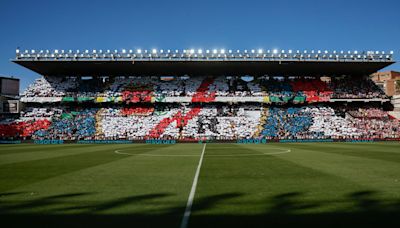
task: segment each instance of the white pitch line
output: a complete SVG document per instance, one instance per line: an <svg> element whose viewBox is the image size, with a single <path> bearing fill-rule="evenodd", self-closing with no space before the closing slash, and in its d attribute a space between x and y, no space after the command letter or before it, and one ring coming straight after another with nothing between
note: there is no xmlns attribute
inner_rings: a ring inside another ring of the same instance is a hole
<svg viewBox="0 0 400 228"><path fill-rule="evenodd" d="M190 193L188 199L185 211L182 219L180 228L187 228L189 219L191 212L192 207L196 189L200 172L201 167L205 151L206 145L207 144L204 144L202 152L197 169L195 175Z"/></svg>
<svg viewBox="0 0 400 228"><path fill-rule="evenodd" d="M198 155L180 154L175 154L177 155L171 154L134 154L122 152L122 150L115 150L114 153L122 155L140 156L159 157L198 157Z"/></svg>
<svg viewBox="0 0 400 228"><path fill-rule="evenodd" d="M207 157L238 157L257 156L276 155L281 154L290 153L292 149L288 149L274 148L276 150L280 150L282 151L274 152L268 152L253 154L210 154L205 156ZM155 157L196 157L199 155L181 154L134 154L123 152L122 151L124 150L115 150L114 153L122 155L140 156Z"/></svg>

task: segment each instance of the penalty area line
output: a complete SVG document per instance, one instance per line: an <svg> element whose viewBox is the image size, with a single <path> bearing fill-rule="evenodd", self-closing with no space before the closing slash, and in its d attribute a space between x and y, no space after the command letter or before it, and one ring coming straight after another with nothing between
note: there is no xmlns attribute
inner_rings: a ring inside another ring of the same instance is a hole
<svg viewBox="0 0 400 228"><path fill-rule="evenodd" d="M190 193L188 199L183 217L181 223L180 228L187 228L190 215L191 215L191 211L196 190L199 176L205 151L206 145L207 144L204 144L200 158L195 175L193 181L193 182Z"/></svg>

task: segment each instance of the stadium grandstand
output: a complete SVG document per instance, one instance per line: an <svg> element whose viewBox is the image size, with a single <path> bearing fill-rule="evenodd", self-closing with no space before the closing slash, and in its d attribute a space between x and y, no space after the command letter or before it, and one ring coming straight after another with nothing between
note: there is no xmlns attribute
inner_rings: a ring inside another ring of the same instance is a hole
<svg viewBox="0 0 400 228"><path fill-rule="evenodd" d="M42 51L17 49L13 62L42 75L24 90L20 96L23 109L17 118L2 118L0 126L0 137L4 140L58 140L72 142L87 140L118 140L141 141L149 140L208 141L266 140L271 141L300 140L323 141L367 140L396 140L400 138L400 121L392 115L393 107L390 98L370 79L370 75L394 63L393 52L363 51L331 51L253 50L103 50L66 50Z"/></svg>

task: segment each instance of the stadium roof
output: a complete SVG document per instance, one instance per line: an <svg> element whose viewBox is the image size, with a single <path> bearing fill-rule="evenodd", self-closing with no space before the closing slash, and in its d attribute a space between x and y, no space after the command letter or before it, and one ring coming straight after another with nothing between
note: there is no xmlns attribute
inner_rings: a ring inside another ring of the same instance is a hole
<svg viewBox="0 0 400 228"><path fill-rule="evenodd" d="M391 51L388 55L383 52L337 52L319 51L315 52L299 51L270 51L254 50L248 51L216 50L204 52L199 50L167 51L153 49L152 51L138 50L136 52L123 50L121 52L101 51L94 50L90 52L87 50L82 53L78 51L60 51L56 50L52 52L46 51L29 51L21 52L17 49L17 57L12 61L42 75L65 76L105 76L138 75L252 75L256 76L265 75L368 75L394 63Z"/></svg>

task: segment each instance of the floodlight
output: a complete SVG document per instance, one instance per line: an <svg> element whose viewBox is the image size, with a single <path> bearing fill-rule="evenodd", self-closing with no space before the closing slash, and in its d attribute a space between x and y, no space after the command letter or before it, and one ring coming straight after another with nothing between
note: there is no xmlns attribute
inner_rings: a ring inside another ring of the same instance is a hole
<svg viewBox="0 0 400 228"><path fill-rule="evenodd" d="M124 49L122 49L122 53L125 54L126 52L126 50ZM94 53L96 53L94 49L93 52Z"/></svg>
<svg viewBox="0 0 400 228"><path fill-rule="evenodd" d="M190 54L194 54L195 52L194 48L193 50L192 48L190 51Z"/></svg>
<svg viewBox="0 0 400 228"><path fill-rule="evenodd" d="M137 52L139 54L143 53L142 52L142 50L141 49L137 49L136 53Z"/></svg>
<svg viewBox="0 0 400 228"><path fill-rule="evenodd" d="M56 48L54 51L55 54L58 54L58 50Z"/></svg>
<svg viewBox="0 0 400 228"><path fill-rule="evenodd" d="M162 48L160 51L160 53L163 53L164 52Z"/></svg>
<svg viewBox="0 0 400 228"><path fill-rule="evenodd" d="M31 52L33 55L35 52L35 50L32 49Z"/></svg>
<svg viewBox="0 0 400 228"><path fill-rule="evenodd" d="M392 51L390 51L390 54L394 54L394 52Z"/></svg>
<svg viewBox="0 0 400 228"><path fill-rule="evenodd" d="M16 52L18 55L20 52L20 51L17 47Z"/></svg>
<svg viewBox="0 0 400 228"><path fill-rule="evenodd" d="M261 54L263 53L263 50L262 49L258 49L258 53Z"/></svg>
<svg viewBox="0 0 400 228"><path fill-rule="evenodd" d="M152 53L155 54L157 53L157 49L152 49Z"/></svg>
<svg viewBox="0 0 400 228"><path fill-rule="evenodd" d="M203 50L202 49L198 49L198 54L202 54Z"/></svg>
<svg viewBox="0 0 400 228"><path fill-rule="evenodd" d="M288 50L288 53L291 54L292 54L292 50Z"/></svg>
<svg viewBox="0 0 400 228"><path fill-rule="evenodd" d="M277 48L276 50L275 48L273 51L273 54L277 54L278 52Z"/></svg>
<svg viewBox="0 0 400 228"><path fill-rule="evenodd" d="M223 49L221 49L220 52L221 54L225 54L225 50Z"/></svg>
<svg viewBox="0 0 400 228"><path fill-rule="evenodd" d="M207 54L210 53L210 50L207 49L206 52Z"/></svg>
<svg viewBox="0 0 400 228"><path fill-rule="evenodd" d="M231 53L232 53L232 50L230 48L228 52Z"/></svg>
<svg viewBox="0 0 400 228"><path fill-rule="evenodd" d="M217 54L217 50L215 48L213 51L213 54Z"/></svg>
<svg viewBox="0 0 400 228"><path fill-rule="evenodd" d="M255 50L253 49L252 48L251 53L255 53Z"/></svg>
<svg viewBox="0 0 400 228"><path fill-rule="evenodd" d="M358 54L358 53L357 49L355 52L354 50L354 54Z"/></svg>

